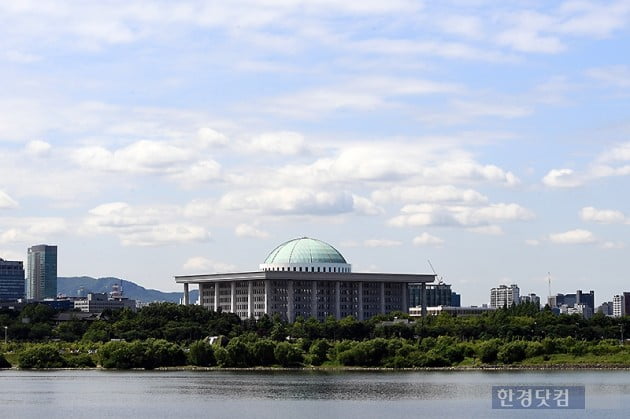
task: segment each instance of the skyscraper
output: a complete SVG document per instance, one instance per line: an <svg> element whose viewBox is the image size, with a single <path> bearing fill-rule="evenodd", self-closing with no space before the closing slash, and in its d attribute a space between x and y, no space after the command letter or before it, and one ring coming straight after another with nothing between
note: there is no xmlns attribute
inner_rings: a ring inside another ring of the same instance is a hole
<svg viewBox="0 0 630 419"><path fill-rule="evenodd" d="M496 308L511 307L511 306L519 303L520 299L520 292L519 288L515 283L509 286L501 285L498 287L491 289L490 308Z"/></svg>
<svg viewBox="0 0 630 419"><path fill-rule="evenodd" d="M27 299L39 300L56 297L57 291L57 246L41 245L36 245L28 249L28 268L27 288L26 293Z"/></svg>
<svg viewBox="0 0 630 419"><path fill-rule="evenodd" d="M0 300L16 300L24 297L25 275L22 261L6 261L0 257Z"/></svg>

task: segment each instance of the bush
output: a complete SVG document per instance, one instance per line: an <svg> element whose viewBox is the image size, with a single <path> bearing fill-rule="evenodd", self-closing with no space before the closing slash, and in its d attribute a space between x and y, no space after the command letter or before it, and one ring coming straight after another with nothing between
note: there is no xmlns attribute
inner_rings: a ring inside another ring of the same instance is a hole
<svg viewBox="0 0 630 419"><path fill-rule="evenodd" d="M495 339L491 339L493 340L484 341L479 344L477 350L477 355L480 361L487 364L494 363L496 362L500 346L499 341Z"/></svg>
<svg viewBox="0 0 630 419"><path fill-rule="evenodd" d="M514 341L503 345L499 351L497 355L497 360L505 364L511 364L515 362L520 362L526 358L526 351L528 346L527 342L519 341Z"/></svg>
<svg viewBox="0 0 630 419"><path fill-rule="evenodd" d="M6 359L3 354L0 353L0 369L9 368L13 367L12 366Z"/></svg>
<svg viewBox="0 0 630 419"><path fill-rule="evenodd" d="M100 364L105 368L114 368L121 369L140 368L151 369L159 367L184 365L187 360L183 351L178 345L159 339L149 339L146 341L138 341L130 343L122 341L110 342L103 345L99 351Z"/></svg>
<svg viewBox="0 0 630 419"><path fill-rule="evenodd" d="M327 340L323 339L318 339L313 342L309 348L309 352L312 365L317 366L321 365L328 359L327 355L329 350L331 346Z"/></svg>
<svg viewBox="0 0 630 419"><path fill-rule="evenodd" d="M268 366L274 364L276 360L274 352L276 346L275 342L269 339L262 339L255 342L252 348L252 354L254 361L255 365Z"/></svg>
<svg viewBox="0 0 630 419"><path fill-rule="evenodd" d="M200 366L209 366L216 365L216 360L214 355L214 351L212 346L203 340L199 340L191 344L189 353L188 354L188 361L191 365Z"/></svg>
<svg viewBox="0 0 630 419"><path fill-rule="evenodd" d="M276 346L274 353L276 359L282 366L287 367L294 367L299 366L303 363L304 359L304 355L302 350L291 344L287 342L279 342Z"/></svg>
<svg viewBox="0 0 630 419"><path fill-rule="evenodd" d="M18 360L20 368L29 369L36 368L61 368L66 367L66 362L54 345L37 345L28 348L19 354Z"/></svg>
<svg viewBox="0 0 630 419"><path fill-rule="evenodd" d="M97 366L94 361L90 355L86 354L80 354L76 355L70 356L66 358L67 366L71 368L93 368Z"/></svg>

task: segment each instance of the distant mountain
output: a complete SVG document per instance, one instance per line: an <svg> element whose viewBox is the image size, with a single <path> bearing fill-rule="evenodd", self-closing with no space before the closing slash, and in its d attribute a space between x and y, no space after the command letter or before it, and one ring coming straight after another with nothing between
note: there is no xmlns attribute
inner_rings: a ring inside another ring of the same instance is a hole
<svg viewBox="0 0 630 419"><path fill-rule="evenodd" d="M178 303L183 296L183 292L164 292L152 289L147 289L130 281L112 277L99 278L85 277L58 277L57 287L58 289L58 294L64 294L68 296L78 296L82 288L84 295L90 292L97 293L110 293L114 284L122 284L123 295L128 298L144 302L171 302ZM198 290L190 290L190 301L195 302L198 297Z"/></svg>

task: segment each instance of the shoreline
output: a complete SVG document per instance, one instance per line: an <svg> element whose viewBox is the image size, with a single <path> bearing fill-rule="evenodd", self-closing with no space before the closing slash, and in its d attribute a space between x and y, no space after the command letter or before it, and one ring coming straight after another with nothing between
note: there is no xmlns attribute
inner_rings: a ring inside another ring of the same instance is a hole
<svg viewBox="0 0 630 419"><path fill-rule="evenodd" d="M235 372L340 372L416 372L424 371L429 372L476 372L483 371L492 372L515 371L566 371L589 370L597 371L606 370L630 370L630 365L614 364L558 364L556 365L497 365L475 366L431 367L397 368L375 367L353 367L341 366L307 367L290 368L286 367L259 367L233 368L188 366L172 367L161 367L153 369L134 368L130 369L111 369L99 367L85 368L41 368L23 369L18 367L4 368L0 369L0 373L4 371L103 371L108 372L131 371L142 371L173 372L181 371L212 372L222 371Z"/></svg>

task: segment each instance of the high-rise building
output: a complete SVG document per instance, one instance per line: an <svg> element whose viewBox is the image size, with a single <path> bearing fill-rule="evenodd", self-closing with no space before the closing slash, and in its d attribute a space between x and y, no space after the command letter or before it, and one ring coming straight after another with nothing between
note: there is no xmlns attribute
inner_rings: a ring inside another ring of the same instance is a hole
<svg viewBox="0 0 630 419"><path fill-rule="evenodd" d="M42 300L46 298L55 298L57 293L57 246L41 245L33 246L28 249L28 268L26 298L32 300Z"/></svg>
<svg viewBox="0 0 630 419"><path fill-rule="evenodd" d="M7 261L1 258L0 259L0 300L9 300L13 301L24 297L25 279L25 274L22 261Z"/></svg>
<svg viewBox="0 0 630 419"><path fill-rule="evenodd" d="M613 316L616 317L621 317L625 315L626 314L625 307L625 299L623 294L621 295L617 295L613 296Z"/></svg>
<svg viewBox="0 0 630 419"><path fill-rule="evenodd" d="M559 307L563 305L567 305L569 307L573 307L577 304L584 304L588 306L594 313L595 307L594 291L592 290L587 294L581 290L577 290L575 294L557 294L554 296L550 297L549 302L550 307Z"/></svg>
<svg viewBox="0 0 630 419"><path fill-rule="evenodd" d="M509 287L505 285L501 285L498 287L491 289L490 304L490 308L496 308L511 307L511 306L519 303L520 299L520 292L519 287L515 284L511 284Z"/></svg>
<svg viewBox="0 0 630 419"><path fill-rule="evenodd" d="M426 297L427 307L447 306L458 307L460 306L460 295L452 291L450 284L438 283L440 284L426 284ZM410 307L420 306L422 303L422 286L419 284L409 284L409 297Z"/></svg>
<svg viewBox="0 0 630 419"><path fill-rule="evenodd" d="M540 297L538 296L534 293L531 293L520 297L520 303L533 303L540 307Z"/></svg>
<svg viewBox="0 0 630 419"><path fill-rule="evenodd" d="M630 292L623 292L624 302L625 312L626 314L630 313Z"/></svg>

